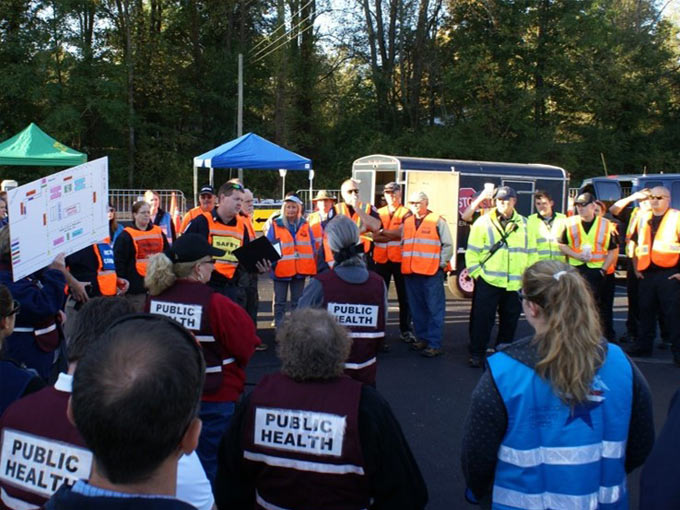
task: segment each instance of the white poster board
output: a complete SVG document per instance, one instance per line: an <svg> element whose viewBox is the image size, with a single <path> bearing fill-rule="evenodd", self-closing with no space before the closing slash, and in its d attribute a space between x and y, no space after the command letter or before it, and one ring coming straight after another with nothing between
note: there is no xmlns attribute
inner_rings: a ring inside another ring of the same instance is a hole
<svg viewBox="0 0 680 510"><path fill-rule="evenodd" d="M13 276L15 281L47 266L61 253L68 255L97 242L109 236L108 221L108 158L104 157L48 176L8 191L9 219Z"/></svg>

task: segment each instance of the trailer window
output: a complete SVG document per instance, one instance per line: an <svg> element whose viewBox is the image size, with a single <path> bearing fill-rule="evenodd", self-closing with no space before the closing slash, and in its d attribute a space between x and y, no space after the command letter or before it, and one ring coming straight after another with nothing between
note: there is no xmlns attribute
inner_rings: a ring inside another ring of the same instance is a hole
<svg viewBox="0 0 680 510"><path fill-rule="evenodd" d="M676 181L672 183L671 192L671 207L676 209L680 209L680 181Z"/></svg>
<svg viewBox="0 0 680 510"><path fill-rule="evenodd" d="M621 188L619 182L615 181L601 181L594 183L596 190L596 196L599 200L608 201L618 201L621 197Z"/></svg>

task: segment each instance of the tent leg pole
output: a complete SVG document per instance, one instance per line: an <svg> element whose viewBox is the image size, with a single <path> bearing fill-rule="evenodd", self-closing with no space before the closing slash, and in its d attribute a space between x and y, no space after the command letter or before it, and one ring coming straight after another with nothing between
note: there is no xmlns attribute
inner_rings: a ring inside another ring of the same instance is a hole
<svg viewBox="0 0 680 510"><path fill-rule="evenodd" d="M193 171L193 193L194 205L198 205L198 192L197 175L198 169L194 164Z"/></svg>

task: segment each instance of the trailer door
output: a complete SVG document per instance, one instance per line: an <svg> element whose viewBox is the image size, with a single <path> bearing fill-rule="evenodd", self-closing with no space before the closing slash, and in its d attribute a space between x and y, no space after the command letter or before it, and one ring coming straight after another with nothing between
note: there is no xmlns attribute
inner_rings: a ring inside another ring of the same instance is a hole
<svg viewBox="0 0 680 510"><path fill-rule="evenodd" d="M375 189L375 170L355 170L353 173L353 178L358 181L359 198L362 203L374 203ZM338 197L339 201L342 197Z"/></svg>
<svg viewBox="0 0 680 510"><path fill-rule="evenodd" d="M534 213L534 202L533 197L535 189L535 182L527 180L519 180L503 179L502 184L504 186L511 186L517 193L517 203L515 207L517 209L518 213L526 217Z"/></svg>
<svg viewBox="0 0 680 510"><path fill-rule="evenodd" d="M406 188L403 200L406 206L410 193L423 191L428 197L430 210L444 218L447 222L453 241L453 256L450 262L453 269L456 269L458 217L459 172L426 171L406 170Z"/></svg>

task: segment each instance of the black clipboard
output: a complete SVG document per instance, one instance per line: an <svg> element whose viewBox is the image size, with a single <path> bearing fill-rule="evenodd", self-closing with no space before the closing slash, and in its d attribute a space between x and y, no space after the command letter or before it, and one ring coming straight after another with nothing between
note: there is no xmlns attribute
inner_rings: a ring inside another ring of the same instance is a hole
<svg viewBox="0 0 680 510"><path fill-rule="evenodd" d="M281 256L266 236L260 236L260 237L238 248L232 252L239 262L249 272L258 272L255 263L264 259L266 259L273 263L279 260Z"/></svg>

